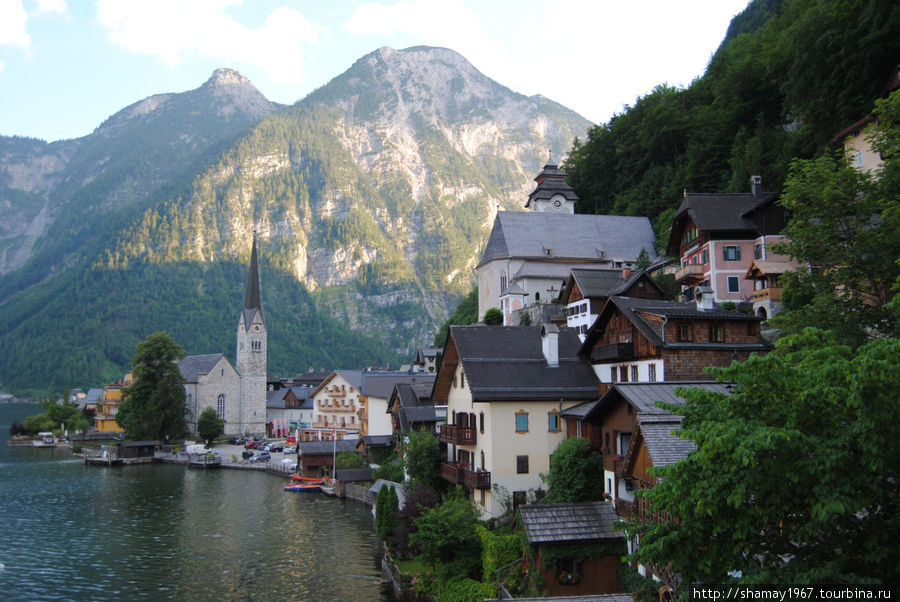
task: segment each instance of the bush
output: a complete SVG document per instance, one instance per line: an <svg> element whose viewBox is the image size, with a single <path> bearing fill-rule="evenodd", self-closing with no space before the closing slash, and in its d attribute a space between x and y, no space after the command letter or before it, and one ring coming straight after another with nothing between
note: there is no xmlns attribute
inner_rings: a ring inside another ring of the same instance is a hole
<svg viewBox="0 0 900 602"><path fill-rule="evenodd" d="M393 461L382 465L373 471L373 477L376 479L381 479L393 482L403 482L404 478L404 473L401 465L399 459L394 459Z"/></svg>
<svg viewBox="0 0 900 602"><path fill-rule="evenodd" d="M349 469L355 469L366 468L368 467L368 463L365 458L354 452L344 452L337 455L335 462L336 462L336 469L340 470Z"/></svg>

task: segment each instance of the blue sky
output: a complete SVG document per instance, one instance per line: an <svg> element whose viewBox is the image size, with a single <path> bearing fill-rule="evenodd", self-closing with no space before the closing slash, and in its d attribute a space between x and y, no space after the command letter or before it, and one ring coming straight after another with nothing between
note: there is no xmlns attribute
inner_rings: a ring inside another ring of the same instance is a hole
<svg viewBox="0 0 900 602"><path fill-rule="evenodd" d="M50 141L87 135L112 113L155 93L186 91L200 86L218 66L239 70L270 100L291 104L346 70L360 57L384 45L399 49L417 45L443 46L458 51L483 73L513 90L527 95L541 94L564 105L596 123L604 122L661 83L684 87L701 74L724 35L732 17L746 7L748 0L457 0L385 0L376 2L301 0L0 0L0 135L30 136Z"/></svg>

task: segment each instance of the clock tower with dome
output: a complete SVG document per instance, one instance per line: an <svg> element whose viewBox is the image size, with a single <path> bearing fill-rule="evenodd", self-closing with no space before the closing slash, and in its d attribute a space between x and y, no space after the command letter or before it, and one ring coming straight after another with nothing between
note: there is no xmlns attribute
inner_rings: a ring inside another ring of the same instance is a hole
<svg viewBox="0 0 900 602"><path fill-rule="evenodd" d="M537 185L528 198L525 208L538 213L556 213L575 214L575 204L578 198L572 187L566 183L566 175L553 160L551 153L547 163L535 179Z"/></svg>

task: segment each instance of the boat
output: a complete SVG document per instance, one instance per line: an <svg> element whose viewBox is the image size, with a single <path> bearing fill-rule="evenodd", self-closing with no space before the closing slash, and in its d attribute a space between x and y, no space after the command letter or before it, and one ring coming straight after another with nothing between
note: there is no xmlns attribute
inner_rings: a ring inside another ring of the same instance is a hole
<svg viewBox="0 0 900 602"><path fill-rule="evenodd" d="M52 432L40 432L37 437L33 441L32 443L34 447L56 447L56 440Z"/></svg>
<svg viewBox="0 0 900 602"><path fill-rule="evenodd" d="M284 486L284 491L299 492L317 492L321 491L320 485L316 484L307 483L301 484L289 484Z"/></svg>
<svg viewBox="0 0 900 602"><path fill-rule="evenodd" d="M321 477L306 477L294 474L295 475L291 475L292 480L299 481L307 483L311 483L319 485L324 483L325 479Z"/></svg>

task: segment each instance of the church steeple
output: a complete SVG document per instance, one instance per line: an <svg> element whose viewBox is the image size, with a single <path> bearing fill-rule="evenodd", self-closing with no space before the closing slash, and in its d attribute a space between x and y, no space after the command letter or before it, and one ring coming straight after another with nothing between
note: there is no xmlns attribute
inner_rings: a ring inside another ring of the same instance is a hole
<svg viewBox="0 0 900 602"><path fill-rule="evenodd" d="M574 213L575 204L579 197L566 181L566 174L553 159L551 150L547 162L535 179L537 185L528 198L525 208L535 212Z"/></svg>
<svg viewBox="0 0 900 602"><path fill-rule="evenodd" d="M254 230L250 264L244 302L244 314L245 324L251 323L254 317L253 310L258 311L260 319L265 323L263 313L260 288L260 277L258 265L258 258L256 234Z"/></svg>
<svg viewBox="0 0 900 602"><path fill-rule="evenodd" d="M256 234L254 231L249 270L244 302L240 315L237 332L237 370L240 375L239 422L237 430L240 434L265 434L266 414L267 361L267 329L263 314Z"/></svg>

